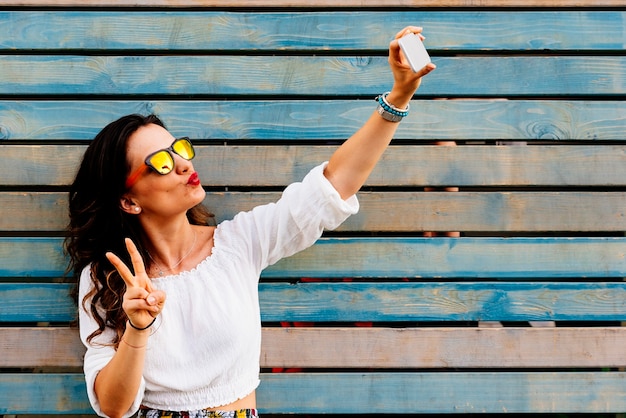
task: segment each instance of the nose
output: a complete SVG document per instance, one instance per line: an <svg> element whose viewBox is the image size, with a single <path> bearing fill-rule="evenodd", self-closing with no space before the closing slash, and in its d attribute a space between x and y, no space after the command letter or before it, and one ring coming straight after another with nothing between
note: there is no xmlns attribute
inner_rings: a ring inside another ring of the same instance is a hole
<svg viewBox="0 0 626 418"><path fill-rule="evenodd" d="M174 153L173 153L175 161L175 169L179 174L183 174L193 170L193 164L191 160L187 160Z"/></svg>

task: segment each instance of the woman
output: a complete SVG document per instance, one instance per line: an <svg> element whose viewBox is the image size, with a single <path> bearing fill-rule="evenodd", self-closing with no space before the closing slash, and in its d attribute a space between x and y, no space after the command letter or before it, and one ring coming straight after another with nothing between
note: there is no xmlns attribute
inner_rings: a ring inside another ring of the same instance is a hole
<svg viewBox="0 0 626 418"><path fill-rule="evenodd" d="M395 80L391 92L378 98L379 106L366 123L333 154L329 161L311 170L301 183L289 185L278 202L261 206L214 227L206 225L207 213L200 205L206 195L191 162L195 152L187 139L174 139L158 118L129 115L106 126L88 147L70 192L70 226L65 248L71 257L71 267L78 279L80 336L87 349L84 364L89 399L98 415L125 418L139 411L139 417L183 416L256 416L255 390L258 385L261 329L257 284L262 269L313 244L325 228L333 229L359 209L355 196L388 145L422 78L436 67L431 63L415 74L401 55L397 39L408 32L421 33L421 27L406 27L390 42L389 62Z"/></svg>

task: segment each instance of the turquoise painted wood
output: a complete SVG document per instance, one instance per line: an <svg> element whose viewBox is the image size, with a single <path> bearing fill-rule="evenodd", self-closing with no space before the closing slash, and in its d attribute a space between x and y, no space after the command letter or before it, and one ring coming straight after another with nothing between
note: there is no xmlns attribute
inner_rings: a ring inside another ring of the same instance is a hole
<svg viewBox="0 0 626 418"><path fill-rule="evenodd" d="M416 372L393 373L314 373L262 374L258 395L260 413L340 413L496 413L571 412L608 413L626 410L626 374L622 372L518 372L481 373L465 372L420 373ZM1 374L0 379L0 413L58 413L79 414L92 412L87 402L83 374Z"/></svg>
<svg viewBox="0 0 626 418"><path fill-rule="evenodd" d="M478 278L528 280L534 278L609 278L618 279L626 276L626 260L623 255L626 238L622 237L516 237L510 238L480 237L457 239L451 238L391 237L343 238L321 238L314 246L265 269L263 278L331 277L336 278L352 277L375 278L440 278L463 279ZM0 277L62 277L65 266L61 238L44 238L0 237Z"/></svg>
<svg viewBox="0 0 626 418"><path fill-rule="evenodd" d="M0 375L0 414L30 413L35 414L94 414L88 400L85 385L85 379L83 373L55 373L37 374L4 373Z"/></svg>
<svg viewBox="0 0 626 418"><path fill-rule="evenodd" d="M540 411L544 413L555 412L620 412L626 410L626 375L619 373L584 372L572 373L527 372L523 373L444 373L404 373L318 374L302 375L295 378L278 374L265 376L259 391L259 401L263 408L261 412L293 411L299 413L325 413L331 408L338 413L519 413Z"/></svg>
<svg viewBox="0 0 626 418"><path fill-rule="evenodd" d="M328 57L306 56L186 56L133 56L3 55L0 59L0 94L9 96L30 95L188 95L211 96L256 95L286 96L293 95L318 96L349 96L373 97L389 89L392 81L386 57L368 56L344 56ZM467 57L442 57L432 60L438 67L419 90L418 96L433 96L456 97L460 96L513 97L540 96L544 97L602 95L617 97L626 93L626 56L586 56L508 56L486 57ZM489 69L490 77L485 77L485 69Z"/></svg>
<svg viewBox="0 0 626 418"><path fill-rule="evenodd" d="M493 278L522 280L538 277L567 278L571 277L590 278L623 277L626 263L623 253L624 238L491 238L437 239L436 238L357 238L321 239L317 244L293 257L287 258L265 270L263 277L283 277L287 271L292 277L322 276L341 277L484 278ZM321 272L319 260L327 260L328 269ZM350 245L350 251L340 251L335 244Z"/></svg>
<svg viewBox="0 0 626 418"><path fill-rule="evenodd" d="M123 115L134 113L148 114L155 113L161 117L175 136L188 136L193 139L220 142L224 140L286 140L296 143L306 140L343 140L351 135L374 110L375 102L366 98L359 100L289 100L281 99L232 101L199 100L150 100L126 101L96 100L63 100L55 101L3 100L0 104L0 140L88 140L93 138L103 126ZM415 144L436 140L493 140L556 141L560 140L583 141L623 141L626 128L626 103L619 100L585 101L577 100L418 100L422 90L411 105L413 110L398 128L396 139L411 139Z"/></svg>
<svg viewBox="0 0 626 418"><path fill-rule="evenodd" d="M297 50L322 51L374 50L383 54L391 35L389 22L393 22L393 27L401 28L408 25L424 26L428 49L433 50L458 51L523 50L543 52L547 50L579 50L612 51L625 49L626 39L623 30L626 14L618 11L471 11L404 11L400 12L384 11L312 11L307 13L291 12L274 13L205 11L156 13L147 12L8 11L0 13L0 48L9 51L23 49L82 50L173 50L194 52L200 50L235 51L250 49L288 51Z"/></svg>
<svg viewBox="0 0 626 418"><path fill-rule="evenodd" d="M85 146L105 124L126 113L158 113L176 136L192 136L199 152L194 164L209 192L206 202L222 221L239 210L276 199L285 184L301 179L310 168L322 161L374 111L373 97L392 86L386 58L390 25L422 24L436 68L411 102L412 112L400 126L396 139L360 194L362 212L304 252L273 265L262 274L260 292L264 331L309 337L331 325L340 331L359 331L352 323L366 321L401 332L427 325L433 344L432 353L410 344L402 352L432 357L412 368L380 365L380 374L343 363L325 373L315 367L303 373L264 373L258 395L261 414L302 414L619 413L626 411L626 377L620 347L593 326L608 322L619 335L618 322L626 321L626 214L626 103L625 11L620 8L509 9L483 4L470 8L336 10L313 7L305 9L238 9L230 3L212 9L42 9L0 10L0 200L0 327L32 352L52 339L25 341L18 329L22 324L68 334L77 309L71 299L60 238L65 224L67 191ZM90 414L77 355L67 364L9 362L0 377L0 414ZM519 328L521 339L512 337L493 349L494 360L475 366L445 361L471 355L461 347L440 356L443 334L474 330L472 341L485 346L484 328L468 329L475 321L555 321L568 327L550 328ZM546 369L525 359L512 365L504 360L538 354L544 346L563 347L569 362ZM421 237L424 230L463 230L459 239ZM334 355L329 333L316 342L320 355ZM423 193L425 187L460 186L459 193ZM283 322L323 324L319 328L276 328ZM435 141L457 141L458 147L439 147ZM589 349L567 345L579 336ZM521 354L518 342L525 339L532 348ZM580 359L606 353L592 365ZM529 146L493 146L501 141ZM382 355L394 354L393 342Z"/></svg>
<svg viewBox="0 0 626 418"><path fill-rule="evenodd" d="M469 321L622 321L626 320L626 284L605 282L445 282L434 281L430 282L391 282L361 283L324 282L291 284L287 283L261 283L259 287L263 322L292 321L335 322L358 321L390 322L425 321L446 321L450 322ZM74 320L77 309L69 297L70 284L52 283L31 284L11 283L0 283L0 294L2 302L0 309L0 322L65 322Z"/></svg>

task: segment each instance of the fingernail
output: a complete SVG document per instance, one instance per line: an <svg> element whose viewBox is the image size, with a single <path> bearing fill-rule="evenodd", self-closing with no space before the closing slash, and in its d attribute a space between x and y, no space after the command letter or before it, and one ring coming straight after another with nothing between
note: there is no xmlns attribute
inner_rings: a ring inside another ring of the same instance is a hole
<svg viewBox="0 0 626 418"><path fill-rule="evenodd" d="M150 305L154 305L156 302L156 300L154 296L149 296L147 299L147 303Z"/></svg>

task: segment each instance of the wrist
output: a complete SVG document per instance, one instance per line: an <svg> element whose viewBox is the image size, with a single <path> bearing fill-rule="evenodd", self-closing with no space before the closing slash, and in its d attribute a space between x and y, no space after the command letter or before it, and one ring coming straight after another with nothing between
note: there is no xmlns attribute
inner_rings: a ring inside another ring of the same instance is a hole
<svg viewBox="0 0 626 418"><path fill-rule="evenodd" d="M147 325L143 327L140 327L133 324L130 320L131 319L127 319L127 328L128 330L128 326L134 330L138 331L139 332L144 332L149 330L155 322L156 321L156 317L154 317L151 322Z"/></svg>
<svg viewBox="0 0 626 418"><path fill-rule="evenodd" d="M398 108L402 108L403 109L407 108L414 94L409 94L402 92L397 91L392 89L386 97L388 103Z"/></svg>
<svg viewBox="0 0 626 418"><path fill-rule="evenodd" d="M407 116L409 112L409 107L408 102L405 108L400 108L389 102L388 97L390 93L388 92L383 94L376 97L376 100L378 104L377 109L377 113L384 119L390 122L394 122L395 123L400 122L403 118Z"/></svg>

